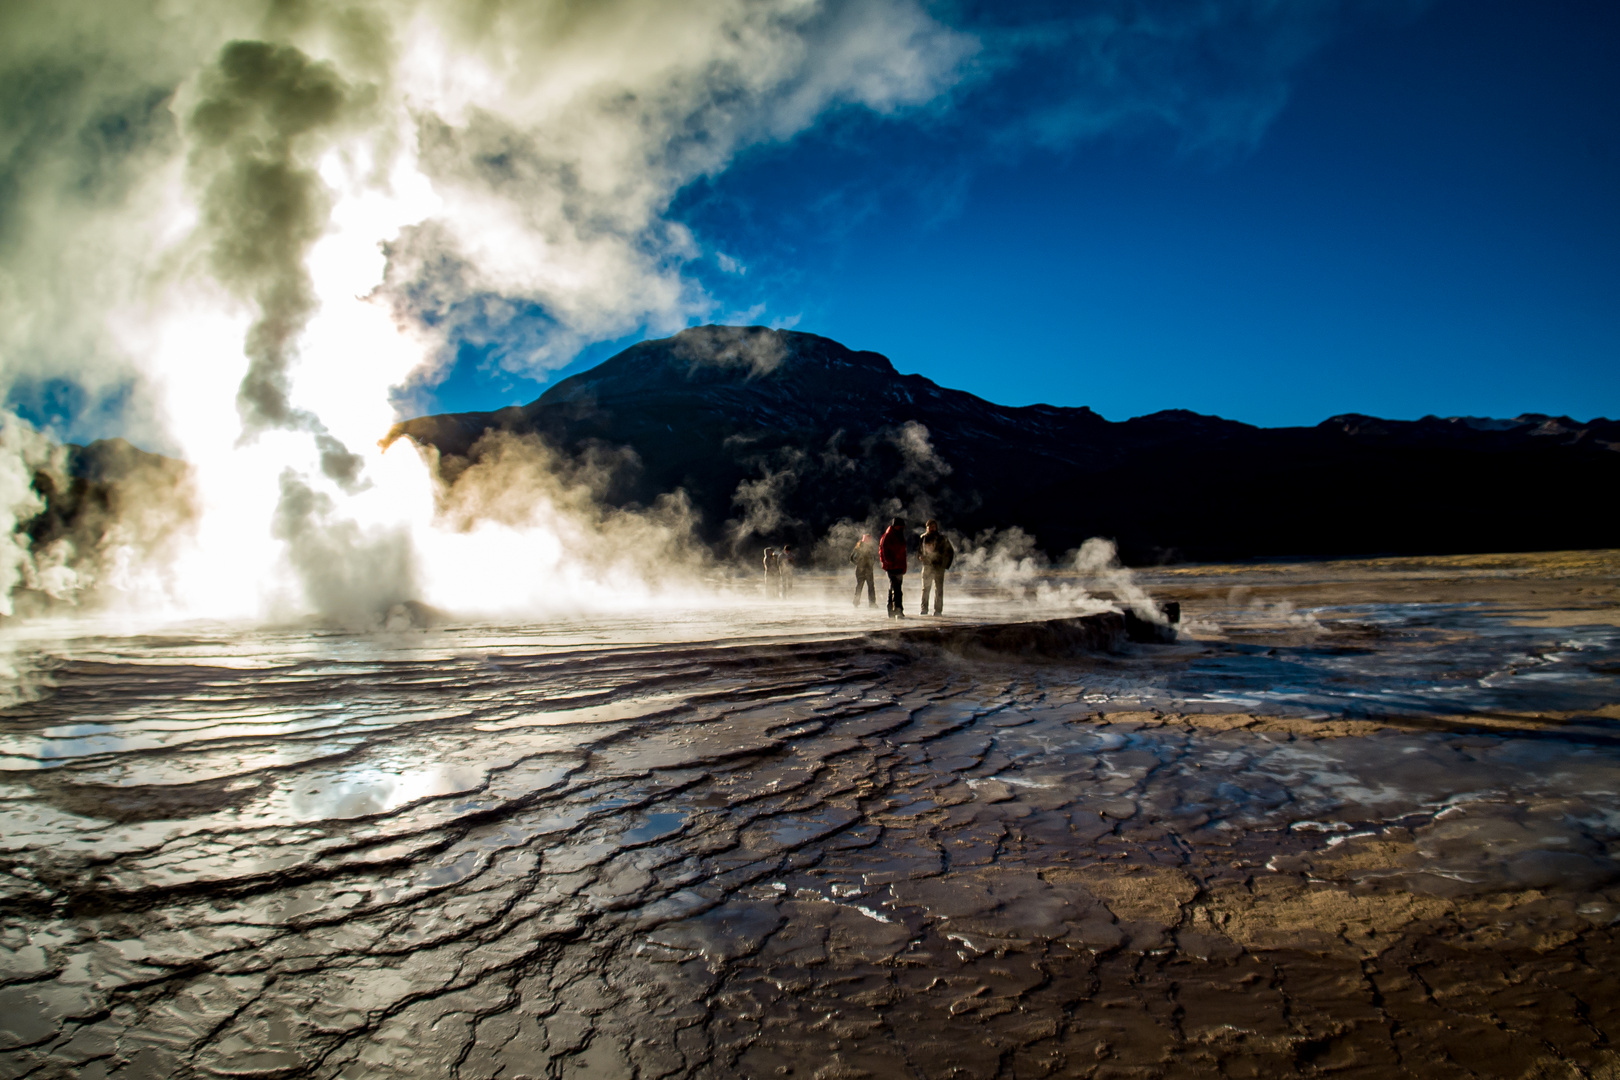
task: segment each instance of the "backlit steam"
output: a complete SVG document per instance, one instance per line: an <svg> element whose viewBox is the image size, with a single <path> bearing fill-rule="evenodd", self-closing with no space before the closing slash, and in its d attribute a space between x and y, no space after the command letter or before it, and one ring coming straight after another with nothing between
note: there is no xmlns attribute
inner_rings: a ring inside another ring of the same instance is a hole
<svg viewBox="0 0 1620 1080"><path fill-rule="evenodd" d="M1275 111L1286 70L1315 45L1321 6L1214 0L1191 17L1077 15L1054 34L1040 9L994 17L916 0L364 0L332 6L291 0L55 0L0 8L0 389L50 394L66 386L85 400L77 413L189 463L199 512L188 549L168 564L127 565L91 590L136 612L233 616L316 611L351 625L374 625L411 599L462 611L646 600L685 551L679 500L629 519L581 509L581 477L540 479L541 450L501 446L496 473L538 486L500 496L448 497L410 446L376 447L416 389L435 384L459 343L484 346L492 363L533 375L570 361L583 343L682 328L715 308L686 271L699 245L667 211L683 187L724 170L742 149L801 133L833 109L902 112L1027 59L1068 73L1052 84L1079 112L1043 131L1097 132L1139 115L1200 129L1229 114L1254 123L1214 124L1213 141L1244 143ZM32 434L10 421L0 455L0 525L34 509ZM90 563L66 545L53 565L36 552L0 552L0 588L48 570L61 596L86 596ZM1211 56L1234 57L1235 88L1146 78ZM918 482L940 475L925 431L906 426L895 437ZM768 469L742 508L747 536L766 528L775 481ZM721 359L766 374L781 358L746 350ZM952 30L934 17L947 10L976 30ZM1254 49L1210 48L1237 33Z"/></svg>
<svg viewBox="0 0 1620 1080"><path fill-rule="evenodd" d="M15 532L19 523L31 519L44 509L44 502L33 486L36 472L49 463L51 456L61 451L29 426L12 418L0 428L0 531L0 614L13 615L13 591L20 585L34 585L34 561L28 538Z"/></svg>
<svg viewBox="0 0 1620 1080"><path fill-rule="evenodd" d="M7 379L62 375L95 393L121 394L131 432L193 463L202 513L177 579L130 584L125 598L150 611L156 586L169 613L236 615L314 611L350 626L378 625L414 600L467 612L645 600L678 566L693 566L689 510L679 496L637 515L598 510L590 477L567 471L538 444L491 445L489 460L448 493L409 443L376 449L394 419L390 391L434 379L453 341L505 341L496 361L531 373L567 361L581 343L646 327L675 330L712 306L681 272L698 253L690 235L662 215L682 185L723 168L743 145L792 135L838 104L889 111L935 97L972 46L910 0L826 5L779 0L672 5L647 2L458 3L403 0L330 9L276 2L260 20L231 3L102 7L67 3L8 13L3 79L53 97L67 130L21 145L14 206L57 204L88 131L127 130L96 166L111 177L69 212L4 237ZM8 525L38 510L31 460L47 450L24 424L6 423L0 490ZM8 592L38 562L10 549L0 559L0 584ZM51 331L84 322L96 326L63 349ZM544 334L511 332L524 319ZM103 255L92 273L83 249Z"/></svg>

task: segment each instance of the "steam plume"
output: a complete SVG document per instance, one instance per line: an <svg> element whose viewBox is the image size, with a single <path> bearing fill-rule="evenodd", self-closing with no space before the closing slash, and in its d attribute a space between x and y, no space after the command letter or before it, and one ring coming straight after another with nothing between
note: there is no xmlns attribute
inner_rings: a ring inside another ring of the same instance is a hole
<svg viewBox="0 0 1620 1080"><path fill-rule="evenodd" d="M192 462L201 516L172 586L180 608L251 614L288 588L339 613L388 609L412 580L424 600L442 602L425 552L458 536L461 563L488 563L490 535L430 521L434 485L410 455L369 449L397 418L391 402L439 379L459 343L485 343L494 365L536 375L573 359L581 344L637 332L674 330L716 308L687 269L704 252L668 210L691 182L720 173L747 147L793 138L836 109L894 116L930 106L937 117L1040 49L1053 27L1022 8L980 23L919 0L591 0L362 0L335 7L274 0L262 7L215 0L61 1L0 6L0 124L0 385L10 398L56 382L74 387L83 403L56 436L93 421ZM1252 26L1260 43L1294 36L1301 19L1261 0L1214 0L1194 18L1172 17L1143 0L1059 22L1109 63L1072 68L1133 75L1101 96L1136 96L1137 76L1201 52L1226 29ZM540 500L527 527L547 535L561 573L590 577L624 564L583 559L571 501ZM1141 114L1100 100L1091 77L1064 91L1090 121L1036 124L1020 138L1080 138ZM33 505L16 483L37 455L20 435L5 445L0 496L13 523ZM925 436L903 428L896 446L914 462L918 488L943 475ZM1255 70L1275 86L1321 34ZM746 528L765 528L772 477L743 506ZM16 582L39 553L0 557L0 582ZM741 348L732 360L766 374L780 358ZM1158 111L1206 126L1194 109Z"/></svg>
<svg viewBox="0 0 1620 1080"><path fill-rule="evenodd" d="M311 165L329 135L355 108L351 91L329 63L315 63L295 48L254 41L228 43L215 64L201 75L201 99L191 113L186 129L192 140L192 171L201 190L201 231L209 240L210 267L219 280L256 300L259 314L246 335L245 350L249 363L236 400L247 430L289 425L299 418L289 402L289 354L318 301L305 264L310 249L325 230L332 205L326 187Z"/></svg>
<svg viewBox="0 0 1620 1080"><path fill-rule="evenodd" d="M681 335L676 350L677 356L692 363L694 367L705 365L746 368L754 376L767 375L776 369L786 357L786 347L777 335L752 328L708 326L689 329Z"/></svg>
<svg viewBox="0 0 1620 1080"><path fill-rule="evenodd" d="M1093 537L1089 539L1074 553L1073 567L1085 578L1113 592L1118 601L1147 621L1162 624L1166 622L1165 616L1144 588L1137 583L1134 573L1119 563L1116 544L1111 540Z"/></svg>
<svg viewBox="0 0 1620 1080"><path fill-rule="evenodd" d="M51 462L55 448L29 425L12 417L0 418L0 530L4 531L0 543L0 614L13 615L13 592L19 584L27 584L32 576L33 562L29 538L17 532L19 524L33 518L44 509L44 502L34 487L35 471Z"/></svg>
<svg viewBox="0 0 1620 1080"><path fill-rule="evenodd" d="M732 549L736 553L749 538L768 536L787 526L800 523L786 509L784 501L798 483L800 472L806 464L806 455L790 446L777 453L778 464L773 467L763 459L756 460L762 474L757 478L741 480L734 494L733 502L742 512L742 516L731 523Z"/></svg>

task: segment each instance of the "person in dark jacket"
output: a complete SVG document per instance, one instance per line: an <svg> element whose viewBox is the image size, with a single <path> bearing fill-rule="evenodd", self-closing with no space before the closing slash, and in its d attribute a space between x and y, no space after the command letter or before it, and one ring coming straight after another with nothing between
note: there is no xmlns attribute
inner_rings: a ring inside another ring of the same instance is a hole
<svg viewBox="0 0 1620 1080"><path fill-rule="evenodd" d="M897 516L881 537L878 545L880 566L887 573L890 584L888 599L888 615L893 618L904 618L903 607L903 580L907 567L907 553L904 521Z"/></svg>
<svg viewBox="0 0 1620 1080"><path fill-rule="evenodd" d="M863 582L867 592L869 607L875 607L875 595L874 572L877 555L876 546L870 534L864 534L851 553L849 561L855 566L856 578L854 603L858 608Z"/></svg>
<svg viewBox="0 0 1620 1080"><path fill-rule="evenodd" d="M930 518L926 524L920 543L920 557L923 573L923 584L921 614L927 615L931 590L934 598L933 615L942 614L944 571L949 568L954 560L954 549L947 537L940 531L938 521Z"/></svg>

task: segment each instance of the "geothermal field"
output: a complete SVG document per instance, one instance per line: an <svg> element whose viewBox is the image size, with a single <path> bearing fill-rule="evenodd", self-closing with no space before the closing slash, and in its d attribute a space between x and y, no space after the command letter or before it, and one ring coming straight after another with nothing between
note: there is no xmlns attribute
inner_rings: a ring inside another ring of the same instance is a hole
<svg viewBox="0 0 1620 1080"><path fill-rule="evenodd" d="M1203 1077L1620 1080L1620 101L1620 4L1499 0L126 0L0 1L0 1080L1177 1080ZM903 620L850 596L876 553L875 599L908 565ZM943 612L919 613L932 574L944 576Z"/></svg>
<svg viewBox="0 0 1620 1080"><path fill-rule="evenodd" d="M1620 553L1571 554L1181 566L1113 580L1182 607L1173 643L1131 642L1106 590L1048 573L1014 591L981 575L953 573L945 616L896 622L848 604L845 575L803 574L786 602L741 578L707 601L529 625L439 624L357 634L307 622L256 628L197 622L132 634L112 623L35 623L5 642L21 697L1 713L0 1076L461 1077L1613 1076L1620 1067L1620 932Z"/></svg>

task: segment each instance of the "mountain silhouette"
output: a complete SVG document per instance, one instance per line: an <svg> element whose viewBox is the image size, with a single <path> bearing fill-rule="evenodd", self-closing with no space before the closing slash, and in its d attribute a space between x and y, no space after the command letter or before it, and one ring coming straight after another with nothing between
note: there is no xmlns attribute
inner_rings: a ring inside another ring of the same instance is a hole
<svg viewBox="0 0 1620 1080"><path fill-rule="evenodd" d="M896 371L888 359L817 335L756 327L705 326L632 346L594 368L563 380L525 407L421 417L398 424L389 436L436 448L447 476L478 455L490 431L537 436L567 455L583 455L607 445L635 452L605 490L615 506L650 505L660 494L683 489L701 514L702 538L721 551L781 542L810 545L841 518L863 523L896 514L935 516L963 535L1018 525L1055 555L1093 536L1112 537L1129 563L1291 556L1542 550L1620 546L1620 517L1605 508L1620 485L1620 423L1528 414L1510 420L1464 417L1395 421L1351 414L1310 427L1264 428L1176 409L1114 423L1083 407L1003 406Z"/></svg>

